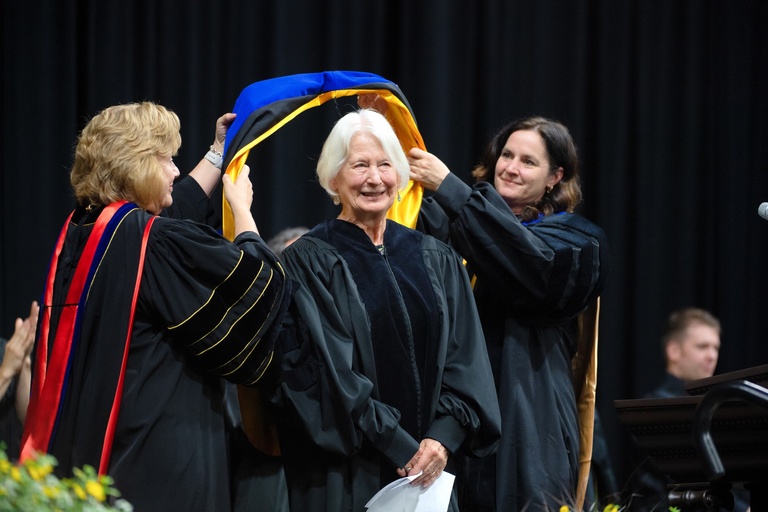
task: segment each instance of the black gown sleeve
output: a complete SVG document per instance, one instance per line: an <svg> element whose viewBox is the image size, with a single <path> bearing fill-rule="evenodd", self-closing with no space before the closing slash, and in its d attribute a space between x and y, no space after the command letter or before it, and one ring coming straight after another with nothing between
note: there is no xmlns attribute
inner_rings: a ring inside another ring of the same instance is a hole
<svg viewBox="0 0 768 512"><path fill-rule="evenodd" d="M445 243L450 243L449 222L448 216L438 202L434 199L433 195L425 191L417 219L416 230L431 236Z"/></svg>
<svg viewBox="0 0 768 512"><path fill-rule="evenodd" d="M254 233L244 233L231 242L220 236L210 227L192 222L158 218L153 226L148 247L139 304L152 314L158 324L167 326L168 332L197 370L218 375L238 384L253 385L262 378L273 357L274 341L287 308L289 295L284 271L264 241Z"/></svg>
<svg viewBox="0 0 768 512"><path fill-rule="evenodd" d="M481 182L470 188L454 175L449 175L433 196L448 216L451 244L468 261L469 269L493 289L500 302L520 314L535 315L540 318L574 317L602 292L608 261L607 243L604 231L578 215L566 213L551 215L527 226L520 222L503 199L489 183Z"/></svg>
<svg viewBox="0 0 768 512"><path fill-rule="evenodd" d="M209 198L194 178L186 176L174 184L174 189L172 194L173 200L173 204L161 212L161 216L177 219L185 219L208 225L212 225L214 214L213 207Z"/></svg>

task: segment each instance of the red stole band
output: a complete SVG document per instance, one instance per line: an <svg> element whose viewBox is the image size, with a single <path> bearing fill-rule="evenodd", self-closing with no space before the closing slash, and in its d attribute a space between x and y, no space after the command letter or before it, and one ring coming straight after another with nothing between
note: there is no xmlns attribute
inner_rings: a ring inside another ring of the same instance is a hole
<svg viewBox="0 0 768 512"><path fill-rule="evenodd" d="M157 216L152 216L148 221L143 235L136 280L131 306L129 321L120 373L113 404L110 414L104 441L98 474L102 475L106 475L108 471L115 431L120 408L124 383L125 371L127 365L137 300L139 292L144 263L147 244L151 227Z"/></svg>

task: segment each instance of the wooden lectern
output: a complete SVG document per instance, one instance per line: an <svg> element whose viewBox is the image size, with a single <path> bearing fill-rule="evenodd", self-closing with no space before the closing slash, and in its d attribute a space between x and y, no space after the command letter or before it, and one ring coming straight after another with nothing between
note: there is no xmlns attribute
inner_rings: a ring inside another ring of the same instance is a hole
<svg viewBox="0 0 768 512"><path fill-rule="evenodd" d="M639 447L651 457L662 472L668 475L676 484L670 488L670 502L685 510L686 505L706 508L708 502L725 492L730 496L730 486L742 486L750 491L751 511L768 510L768 364L686 383L685 387L690 396L655 399L616 400L614 404L620 420L629 430Z"/></svg>

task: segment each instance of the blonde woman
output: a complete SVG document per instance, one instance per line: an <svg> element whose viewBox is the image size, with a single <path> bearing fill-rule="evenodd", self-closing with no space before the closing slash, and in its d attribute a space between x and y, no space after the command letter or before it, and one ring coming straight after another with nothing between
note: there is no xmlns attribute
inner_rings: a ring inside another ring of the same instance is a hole
<svg viewBox="0 0 768 512"><path fill-rule="evenodd" d="M70 178L78 205L64 225L55 249L40 311L41 321L35 348L31 397L22 447L22 458L48 451L58 459L60 473L88 464L113 477L124 498L140 511L173 511L229 510L230 504L222 377L243 385L257 385L267 379L275 338L286 304L285 279L273 255L259 236L250 209L253 194L246 167L235 182L223 177L224 192L235 215L237 237L231 243L205 224L158 216L165 208L175 210L175 215L205 217L208 195L221 177L220 154L232 114L218 118L214 145L190 176L175 184L180 172L172 159L181 145L179 118L158 104L146 102L109 107L91 119L80 134Z"/></svg>

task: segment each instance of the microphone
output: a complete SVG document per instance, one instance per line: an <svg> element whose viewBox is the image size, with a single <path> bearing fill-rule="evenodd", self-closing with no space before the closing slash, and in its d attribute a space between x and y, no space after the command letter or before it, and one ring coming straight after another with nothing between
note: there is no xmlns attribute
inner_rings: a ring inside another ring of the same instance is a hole
<svg viewBox="0 0 768 512"><path fill-rule="evenodd" d="M758 212L759 216L764 219L768 221L768 202L764 202L759 205Z"/></svg>

